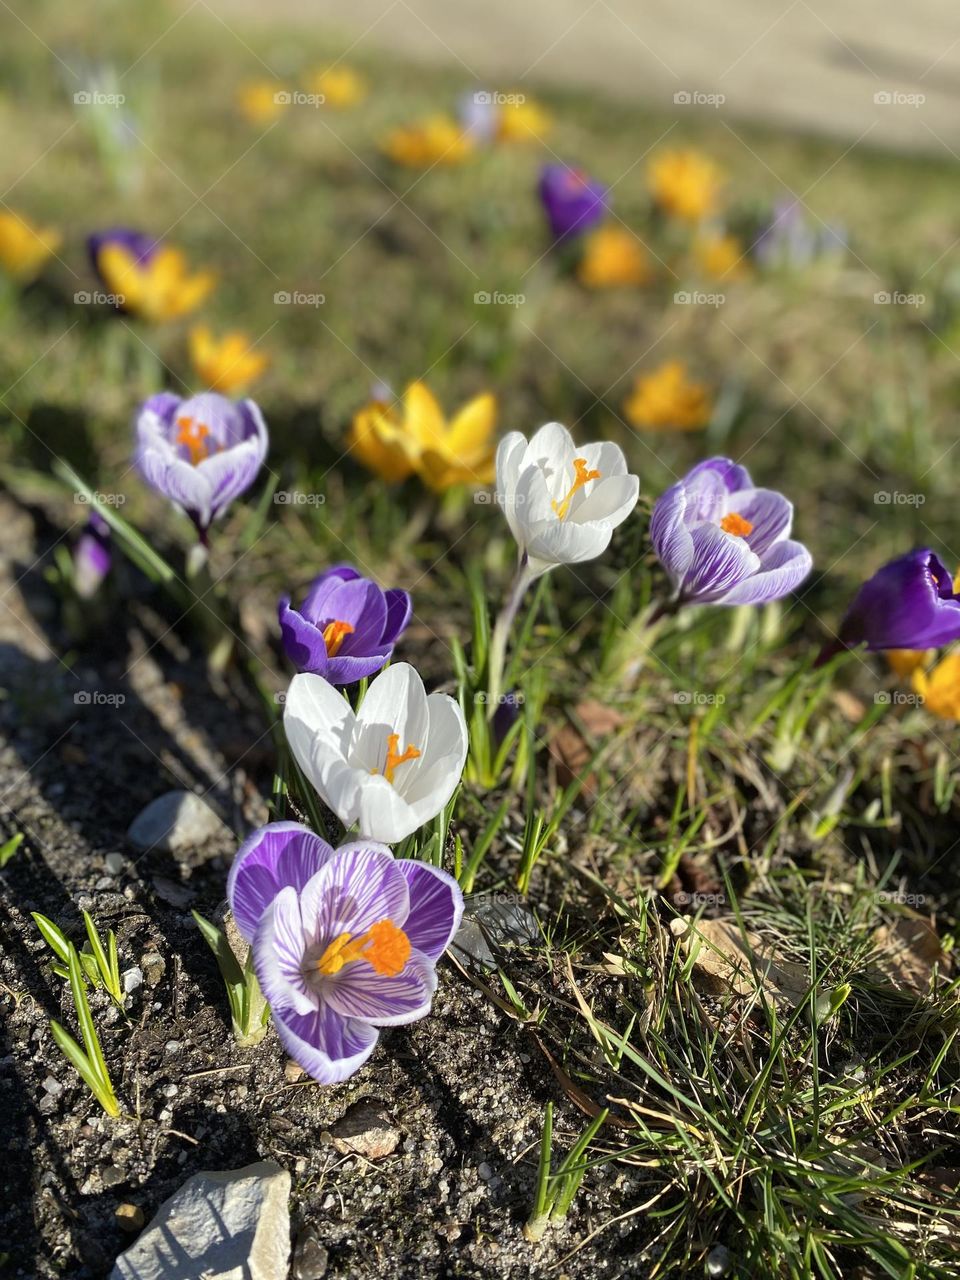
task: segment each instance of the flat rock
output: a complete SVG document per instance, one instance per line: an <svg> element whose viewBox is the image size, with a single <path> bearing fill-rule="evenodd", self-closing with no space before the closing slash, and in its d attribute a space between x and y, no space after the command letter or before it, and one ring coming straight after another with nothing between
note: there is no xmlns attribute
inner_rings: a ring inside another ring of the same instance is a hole
<svg viewBox="0 0 960 1280"><path fill-rule="evenodd" d="M232 837L230 831L210 806L194 793L184 790L174 790L160 796L148 804L134 820L127 831L127 839L140 853L155 849L177 856L187 854L215 840L219 843Z"/></svg>
<svg viewBox="0 0 960 1280"><path fill-rule="evenodd" d="M400 1134L378 1104L369 1100L362 1100L351 1106L340 1120L330 1127L336 1149L343 1153L359 1154L371 1160L385 1157L393 1153L399 1142Z"/></svg>
<svg viewBox="0 0 960 1280"><path fill-rule="evenodd" d="M272 1161L262 1161L231 1171L201 1172L191 1177L165 1202L137 1241L117 1259L109 1280L199 1280L279 1280L287 1275L290 1253L289 1174Z"/></svg>

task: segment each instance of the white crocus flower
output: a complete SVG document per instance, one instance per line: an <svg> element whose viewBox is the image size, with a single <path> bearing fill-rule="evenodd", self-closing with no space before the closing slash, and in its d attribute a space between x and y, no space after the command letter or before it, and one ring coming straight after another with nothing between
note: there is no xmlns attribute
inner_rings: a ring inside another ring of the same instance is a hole
<svg viewBox="0 0 960 1280"><path fill-rule="evenodd" d="M639 495L639 477L629 474L625 457L618 445L604 441L577 447L569 431L560 423L547 423L528 440L519 432L510 433L499 443L496 459L496 496L520 549L519 567L510 594L493 630L488 663L489 717L493 717L500 702L508 633L524 595L532 582L554 566L593 560L607 549L614 529L631 514Z"/></svg>
<svg viewBox="0 0 960 1280"><path fill-rule="evenodd" d="M509 433L500 443L496 459L497 500L525 559L528 581L559 564L572 564L594 559L606 550L614 530L632 511L638 499L639 479L628 472L625 456L617 445L607 441L576 447L568 430L559 423L549 423L540 428L528 442L520 432Z"/></svg>
<svg viewBox="0 0 960 1280"><path fill-rule="evenodd" d="M361 835L386 844L402 840L439 813L453 794L463 771L467 749L467 731L462 710L450 696L438 693L427 695L418 672L407 663L397 663L384 670L370 685L356 715L342 694L319 675L298 673L290 684L284 707L284 728L292 753L308 781L347 827L357 826Z"/></svg>

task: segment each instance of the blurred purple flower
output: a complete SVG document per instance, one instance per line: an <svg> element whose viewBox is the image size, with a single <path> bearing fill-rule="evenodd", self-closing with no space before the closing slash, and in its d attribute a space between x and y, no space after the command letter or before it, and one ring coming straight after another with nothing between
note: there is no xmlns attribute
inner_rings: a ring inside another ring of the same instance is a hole
<svg viewBox="0 0 960 1280"><path fill-rule="evenodd" d="M793 511L792 504L778 492L754 487L747 469L719 456L700 463L658 499L653 509L650 534L657 555L674 584L676 602L730 605L759 604L778 599L796 588L811 571L812 557L801 543L789 540Z"/></svg>
<svg viewBox="0 0 960 1280"><path fill-rule="evenodd" d="M521 714L524 698L521 692L508 692L502 696L492 718L491 724L492 736L495 748L499 748L503 742Z"/></svg>
<svg viewBox="0 0 960 1280"><path fill-rule="evenodd" d="M354 841L334 849L305 826L279 821L254 832L238 851L229 874L227 896L240 934L252 945L254 969L286 1052L322 1085L347 1080L368 1058L376 1045L380 1027L407 1024L428 1014L437 982L435 965L458 929L463 910L463 896L455 880L443 870L412 860L395 860L387 846L368 841Z"/></svg>
<svg viewBox="0 0 960 1280"><path fill-rule="evenodd" d="M825 226L816 229L807 217L801 204L794 200L783 200L776 202L769 218L763 225L752 246L752 256L763 267L801 268L808 266L819 257L840 252L846 247L846 233L842 227Z"/></svg>
<svg viewBox="0 0 960 1280"><path fill-rule="evenodd" d="M886 564L861 586L844 615L837 639L823 650L820 663L843 648L852 648L864 644L871 651L898 649L922 650L939 647L960 638L960 598L954 591L950 573L930 549L917 549Z"/></svg>
<svg viewBox="0 0 960 1280"><path fill-rule="evenodd" d="M318 674L334 685L348 685L378 672L391 657L394 645L408 623L412 608L411 595L399 588L384 590L349 565L338 565L315 578L300 608L292 608L289 595L280 599L278 609L284 649L288 658L299 671Z"/></svg>
<svg viewBox="0 0 960 1280"><path fill-rule="evenodd" d="M85 600L93 599L110 570L112 563L109 526L100 513L93 509L74 550L73 559L73 586L78 596Z"/></svg>
<svg viewBox="0 0 960 1280"><path fill-rule="evenodd" d="M543 168L539 183L539 196L554 239L559 240L583 233L602 220L608 209L608 192L602 185L588 177L583 171L560 164L550 164Z"/></svg>
<svg viewBox="0 0 960 1280"><path fill-rule="evenodd" d="M146 482L184 510L194 522L204 542L210 522L253 483L267 453L268 431L258 406L251 400L235 402L211 391L185 400L169 392L161 392L146 400L137 413L135 462Z"/></svg>

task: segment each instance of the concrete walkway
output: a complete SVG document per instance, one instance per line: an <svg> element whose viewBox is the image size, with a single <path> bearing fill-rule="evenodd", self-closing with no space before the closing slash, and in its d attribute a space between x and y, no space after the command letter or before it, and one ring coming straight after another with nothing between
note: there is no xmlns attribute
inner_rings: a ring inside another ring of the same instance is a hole
<svg viewBox="0 0 960 1280"><path fill-rule="evenodd" d="M960 155L960 7L953 0L704 0L426 0L235 0L201 0L226 21L241 17L248 23L294 21L343 33L346 46L392 49L409 59L460 66L466 80L506 91L545 84L583 87L653 104L669 112L695 110L698 96L723 95L717 110L735 120L751 120L883 146ZM692 102L674 101L677 94L689 94Z"/></svg>

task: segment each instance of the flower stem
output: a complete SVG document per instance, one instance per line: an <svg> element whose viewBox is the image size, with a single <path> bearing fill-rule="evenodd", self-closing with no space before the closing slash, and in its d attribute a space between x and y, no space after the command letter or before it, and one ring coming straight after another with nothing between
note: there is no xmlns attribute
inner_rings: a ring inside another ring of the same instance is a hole
<svg viewBox="0 0 960 1280"><path fill-rule="evenodd" d="M496 621L491 638L488 660L488 698L487 719L492 719L499 705L503 690L503 678L508 636L525 593L535 579L535 575L530 570L525 554L521 559L507 599Z"/></svg>

